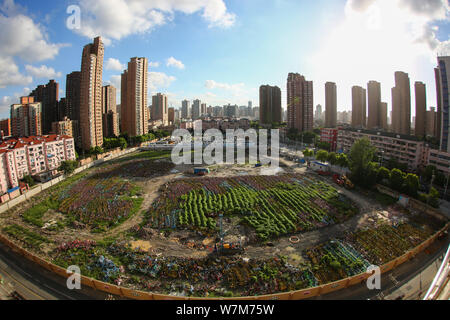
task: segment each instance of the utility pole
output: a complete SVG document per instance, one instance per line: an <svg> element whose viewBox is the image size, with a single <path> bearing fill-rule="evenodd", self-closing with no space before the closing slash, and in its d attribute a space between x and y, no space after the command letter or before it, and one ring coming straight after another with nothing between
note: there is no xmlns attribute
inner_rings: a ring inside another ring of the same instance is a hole
<svg viewBox="0 0 450 320"><path fill-rule="evenodd" d="M447 191L450 177L450 167L449 165L448 170L447 181L445 186L445 190L443 198L445 200L447 195Z"/></svg>

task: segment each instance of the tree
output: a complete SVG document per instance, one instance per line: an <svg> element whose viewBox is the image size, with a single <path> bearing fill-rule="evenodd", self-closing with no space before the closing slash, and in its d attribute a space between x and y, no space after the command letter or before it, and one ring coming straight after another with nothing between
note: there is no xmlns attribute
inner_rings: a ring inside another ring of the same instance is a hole
<svg viewBox="0 0 450 320"><path fill-rule="evenodd" d="M349 166L349 160L346 154L341 154L337 157L338 165L343 168L348 168Z"/></svg>
<svg viewBox="0 0 450 320"><path fill-rule="evenodd" d="M327 159L330 164L332 165L336 165L338 162L338 157L336 153L332 152L331 151L328 155L328 159Z"/></svg>
<svg viewBox="0 0 450 320"><path fill-rule="evenodd" d="M438 191L433 187L432 187L428 196L428 203L429 205L434 207L435 208L439 208L439 197L440 195Z"/></svg>
<svg viewBox="0 0 450 320"><path fill-rule="evenodd" d="M324 150L319 150L316 155L316 159L322 162L323 162L327 161L328 157L328 152Z"/></svg>
<svg viewBox="0 0 450 320"><path fill-rule="evenodd" d="M331 146L330 143L326 142L320 142L317 144L317 148L324 150L329 151L331 150Z"/></svg>
<svg viewBox="0 0 450 320"><path fill-rule="evenodd" d="M303 152L304 157L313 157L314 155L314 151L310 149L305 149Z"/></svg>
<svg viewBox="0 0 450 320"><path fill-rule="evenodd" d="M351 180L355 183L364 187L365 183L366 174L370 163L376 150L371 144L369 138L362 138L354 143L351 149L349 157L349 166L351 173Z"/></svg>
<svg viewBox="0 0 450 320"><path fill-rule="evenodd" d="M407 174L405 180L405 186L407 194L413 197L417 197L418 196L418 192L420 185L418 176L414 174Z"/></svg>
<svg viewBox="0 0 450 320"><path fill-rule="evenodd" d="M35 185L36 184L33 178L29 175L25 176L24 176L22 180L24 182L30 186L28 187L31 187Z"/></svg>
<svg viewBox="0 0 450 320"><path fill-rule="evenodd" d="M370 188L374 186L376 184L379 170L379 164L376 162L370 162L367 169L366 173L366 177L363 186Z"/></svg>
<svg viewBox="0 0 450 320"><path fill-rule="evenodd" d="M119 139L119 145L122 150L126 149L127 147L127 142L125 138L121 137Z"/></svg>
<svg viewBox="0 0 450 320"><path fill-rule="evenodd" d="M382 182L384 180L389 180L390 178L390 172L387 168L383 167L380 167L378 171L377 182Z"/></svg>
<svg viewBox="0 0 450 320"><path fill-rule="evenodd" d="M405 177L403 172L400 170L395 168L391 170L390 184L391 188L400 192L402 192L403 185L405 181Z"/></svg>
<svg viewBox="0 0 450 320"><path fill-rule="evenodd" d="M61 162L60 166L58 170L61 171L63 171L65 175L69 175L72 174L77 167L78 166L78 162L77 161L67 160L69 161L65 161Z"/></svg>
<svg viewBox="0 0 450 320"><path fill-rule="evenodd" d="M437 168L433 165L428 165L425 169L423 173L422 172L422 176L427 182L431 181L432 177L432 176L436 171L437 173Z"/></svg>

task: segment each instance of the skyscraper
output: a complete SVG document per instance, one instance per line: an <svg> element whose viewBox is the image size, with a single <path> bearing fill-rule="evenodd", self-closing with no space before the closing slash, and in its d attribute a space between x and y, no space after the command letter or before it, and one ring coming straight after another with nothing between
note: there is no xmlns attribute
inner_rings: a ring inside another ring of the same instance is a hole
<svg viewBox="0 0 450 320"><path fill-rule="evenodd" d="M380 129L383 129L384 131L388 131L388 104L384 102L381 102L380 105Z"/></svg>
<svg viewBox="0 0 450 320"><path fill-rule="evenodd" d="M333 128L336 127L337 123L337 91L336 84L332 82L327 82L325 85L325 102L326 100L325 107L325 127L329 128Z"/></svg>
<svg viewBox="0 0 450 320"><path fill-rule="evenodd" d="M149 121L148 100L148 59L143 57L133 57L128 64L128 69L123 72L121 78L121 132L125 132L132 136L140 136L148 133L148 119ZM153 104L152 109L153 111L154 106Z"/></svg>
<svg viewBox="0 0 450 320"><path fill-rule="evenodd" d="M438 114L440 114L440 119L438 115L438 121L440 120L440 149L445 152L450 153L450 127L450 92L449 88L450 78L450 56L444 56L442 57L438 57L438 64L437 77L438 79L437 86L439 89L438 104L438 108L440 107L441 110L438 109Z"/></svg>
<svg viewBox="0 0 450 320"><path fill-rule="evenodd" d="M35 102L33 96L28 97L20 97L20 104L15 104L11 105L10 115L11 123L11 135L14 137L37 136L42 135L42 123L41 125L42 117L41 110L42 102Z"/></svg>
<svg viewBox="0 0 450 320"><path fill-rule="evenodd" d="M261 124L265 124L280 123L282 119L281 116L281 92L280 88L276 86L262 85L260 88L260 112L259 116Z"/></svg>
<svg viewBox="0 0 450 320"><path fill-rule="evenodd" d="M168 124L168 100L166 95L159 93L158 94L153 96L152 99L152 112L151 119L154 120L162 120L163 123L166 127Z"/></svg>
<svg viewBox="0 0 450 320"><path fill-rule="evenodd" d="M319 103L316 107L314 117L314 121L317 121L321 119L322 117L322 107Z"/></svg>
<svg viewBox="0 0 450 320"><path fill-rule="evenodd" d="M427 107L426 106L426 87L424 83L420 82L415 82L415 103L416 107L415 126L415 135L421 137L426 135L427 118L426 111Z"/></svg>
<svg viewBox="0 0 450 320"><path fill-rule="evenodd" d="M425 134L429 136L434 136L436 132L436 128L437 114L434 107L431 107L429 111L426 111L426 127Z"/></svg>
<svg viewBox="0 0 450 320"><path fill-rule="evenodd" d="M366 98L366 89L359 86L353 86L352 89L352 127L357 128L366 128L366 112L367 107Z"/></svg>
<svg viewBox="0 0 450 320"><path fill-rule="evenodd" d="M67 75L66 80L66 110L65 114L69 119L79 121L80 119L80 107L81 85L81 71L75 71Z"/></svg>
<svg viewBox="0 0 450 320"><path fill-rule="evenodd" d="M434 135L440 142L441 138L442 118L442 98L441 100L442 93L441 86L441 82L440 78L441 78L440 70L439 66L438 67L434 69L435 73L436 92L437 102L436 118L435 129L436 130ZM438 63L439 65L439 60L438 59Z"/></svg>
<svg viewBox="0 0 450 320"><path fill-rule="evenodd" d="M380 124L381 114L381 83L374 81L370 81L368 84L367 95L368 93L368 112L367 129L374 129L381 128L381 122Z"/></svg>
<svg viewBox="0 0 450 320"><path fill-rule="evenodd" d="M305 81L305 77L297 73L289 73L287 81L287 116L288 128L296 128L301 132L313 130L313 81Z"/></svg>
<svg viewBox="0 0 450 320"><path fill-rule="evenodd" d="M120 134L118 129L119 125L118 120L116 99L116 89L113 85L102 86L102 99L103 121L103 133L105 137L117 136Z"/></svg>
<svg viewBox="0 0 450 320"><path fill-rule="evenodd" d="M175 120L175 109L172 107L168 109L168 122L173 124Z"/></svg>
<svg viewBox="0 0 450 320"><path fill-rule="evenodd" d="M183 119L187 119L191 118L191 108L190 101L188 100L184 100L182 101L181 118Z"/></svg>
<svg viewBox="0 0 450 320"><path fill-rule="evenodd" d="M207 105L206 103L202 103L201 106L201 111L200 115L203 116L207 114Z"/></svg>
<svg viewBox="0 0 450 320"><path fill-rule="evenodd" d="M411 133L411 103L410 80L408 74L403 72L395 72L395 86L392 90L392 131L395 133L410 135Z"/></svg>
<svg viewBox="0 0 450 320"><path fill-rule="evenodd" d="M93 43L89 44L84 47L82 56L81 73L80 109L80 126L82 145L83 150L88 150L93 147L102 146L103 142L102 105L101 96L102 98L102 78L104 51L104 47L100 37L96 37Z"/></svg>
<svg viewBox="0 0 450 320"><path fill-rule="evenodd" d="M201 101L197 99L193 101L192 109L192 113L191 115L193 120L196 120L200 118L201 112Z"/></svg>
<svg viewBox="0 0 450 320"><path fill-rule="evenodd" d="M41 102L42 120L41 124L42 126L42 134L49 134L52 130L52 123L59 120L60 116L58 111L59 111L58 105L59 95L59 84L54 80L50 80L47 85L39 85L36 89L31 92L29 96L34 97L34 102Z"/></svg>

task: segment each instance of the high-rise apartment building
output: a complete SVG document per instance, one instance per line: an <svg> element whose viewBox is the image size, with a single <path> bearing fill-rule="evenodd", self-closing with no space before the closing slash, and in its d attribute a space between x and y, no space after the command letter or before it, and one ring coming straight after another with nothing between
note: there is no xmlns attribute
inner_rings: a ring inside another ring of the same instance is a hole
<svg viewBox="0 0 450 320"><path fill-rule="evenodd" d="M168 109L168 120L169 124L172 123L172 125L175 121L175 109L172 107Z"/></svg>
<svg viewBox="0 0 450 320"><path fill-rule="evenodd" d="M37 136L42 135L42 112L41 114L42 102L34 102L34 96L28 97L20 97L20 104L15 104L11 105L10 115L11 123L11 132L13 137L20 137Z"/></svg>
<svg viewBox="0 0 450 320"><path fill-rule="evenodd" d="M151 119L154 120L161 120L163 124L163 125L167 126L169 121L168 118L168 99L166 95L159 93L158 94L153 96L152 99L152 112Z"/></svg>
<svg viewBox="0 0 450 320"><path fill-rule="evenodd" d="M7 137L11 136L11 121L9 118L7 119L0 120L0 138Z"/></svg>
<svg viewBox="0 0 450 320"><path fill-rule="evenodd" d="M337 91L336 84L332 82L327 82L325 85L325 127L329 128L333 128L336 127L337 123Z"/></svg>
<svg viewBox="0 0 450 320"><path fill-rule="evenodd" d="M434 136L436 132L437 113L436 112L434 107L431 107L429 111L426 111L426 125L425 134L428 136Z"/></svg>
<svg viewBox="0 0 450 320"><path fill-rule="evenodd" d="M439 124L440 134L440 149L445 152L450 153L450 107L450 92L449 88L450 78L450 56L445 56L441 57L438 57L438 67L436 71L436 75L437 81L436 86L438 89L438 120L437 127Z"/></svg>
<svg viewBox="0 0 450 320"><path fill-rule="evenodd" d="M56 134L57 135L75 137L78 131L78 122L73 120L71 120L67 117L64 117L61 121L53 122L52 125L52 134Z"/></svg>
<svg viewBox="0 0 450 320"><path fill-rule="evenodd" d="M322 107L319 103L316 107L314 115L314 121L316 121L321 120L322 116Z"/></svg>
<svg viewBox="0 0 450 320"><path fill-rule="evenodd" d="M260 88L260 112L259 116L260 124L266 124L279 123L282 121L281 106L281 92L280 88L276 86L262 85Z"/></svg>
<svg viewBox="0 0 450 320"><path fill-rule="evenodd" d="M49 134L52 129L52 123L59 120L60 115L59 114L58 102L59 98L59 84L54 80L50 80L47 85L39 85L36 89L31 92L29 96L34 97L34 102L41 102L42 108L42 123L41 121L42 129L42 134Z"/></svg>
<svg viewBox="0 0 450 320"><path fill-rule="evenodd" d="M103 121L103 133L104 137L120 136L119 121L117 113L116 94L116 89L113 85L102 86L102 99Z"/></svg>
<svg viewBox="0 0 450 320"><path fill-rule="evenodd" d="M189 100L183 100L182 103L181 114L181 118L183 119L187 119L191 118L191 104Z"/></svg>
<svg viewBox="0 0 450 320"><path fill-rule="evenodd" d="M132 136L136 136L143 135L148 133L148 123L149 117L148 102L148 59L143 57L133 57L128 64L128 69L123 72L121 78L121 132L125 132ZM152 106L152 112L155 106Z"/></svg>
<svg viewBox="0 0 450 320"><path fill-rule="evenodd" d="M368 96L368 110L367 129L374 129L381 128L381 84L376 81L370 81L368 84L367 94Z"/></svg>
<svg viewBox="0 0 450 320"><path fill-rule="evenodd" d="M427 120L426 109L427 109L426 104L426 87L424 83L420 82L415 82L415 104L416 108L415 125L415 135L419 137L426 135Z"/></svg>
<svg viewBox="0 0 450 320"><path fill-rule="evenodd" d="M385 130L383 131L388 131L389 127L388 126L388 104L384 102L381 102L380 105L380 129Z"/></svg>
<svg viewBox="0 0 450 320"><path fill-rule="evenodd" d="M104 50L104 46L100 37L96 37L93 43L89 44L84 47L82 56L81 73L80 106L80 122L81 142L83 150L88 150L97 146L102 146L103 142L102 100L102 81Z"/></svg>
<svg viewBox="0 0 450 320"><path fill-rule="evenodd" d="M367 114L366 89L359 86L353 86L352 89L352 127L357 128L365 128L367 124Z"/></svg>
<svg viewBox="0 0 450 320"><path fill-rule="evenodd" d="M411 99L410 80L408 74L403 72L395 72L395 86L392 90L392 128L391 128L394 133L409 135L411 134Z"/></svg>
<svg viewBox="0 0 450 320"><path fill-rule="evenodd" d="M193 120L196 120L200 118L201 112L201 101L197 99L198 100L194 100L192 106L192 113L191 115Z"/></svg>
<svg viewBox="0 0 450 320"><path fill-rule="evenodd" d="M289 73L287 81L287 116L288 128L296 128L301 132L313 130L313 81L306 81L305 77L297 73Z"/></svg>
<svg viewBox="0 0 450 320"><path fill-rule="evenodd" d="M440 70L439 66L438 67L434 69L435 73L436 94L437 100L436 121L435 130L436 130L434 135L440 142L441 138L442 118L442 101L441 96L442 98L441 82L440 78L441 78ZM439 65L439 60L438 59L438 63Z"/></svg>
<svg viewBox="0 0 450 320"><path fill-rule="evenodd" d="M202 103L201 106L201 116L203 116L207 114L207 105L206 103Z"/></svg>
<svg viewBox="0 0 450 320"><path fill-rule="evenodd" d="M69 119L79 121L80 119L80 108L81 86L81 71L75 71L67 75L66 80L66 109L65 114Z"/></svg>

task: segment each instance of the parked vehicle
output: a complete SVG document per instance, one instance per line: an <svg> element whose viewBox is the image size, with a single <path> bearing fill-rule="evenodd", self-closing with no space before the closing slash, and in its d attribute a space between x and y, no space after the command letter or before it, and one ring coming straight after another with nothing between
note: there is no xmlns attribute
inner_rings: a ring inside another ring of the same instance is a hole
<svg viewBox="0 0 450 320"><path fill-rule="evenodd" d="M194 168L193 171L194 175L202 176L206 176L205 175L210 173L210 170L207 168Z"/></svg>

